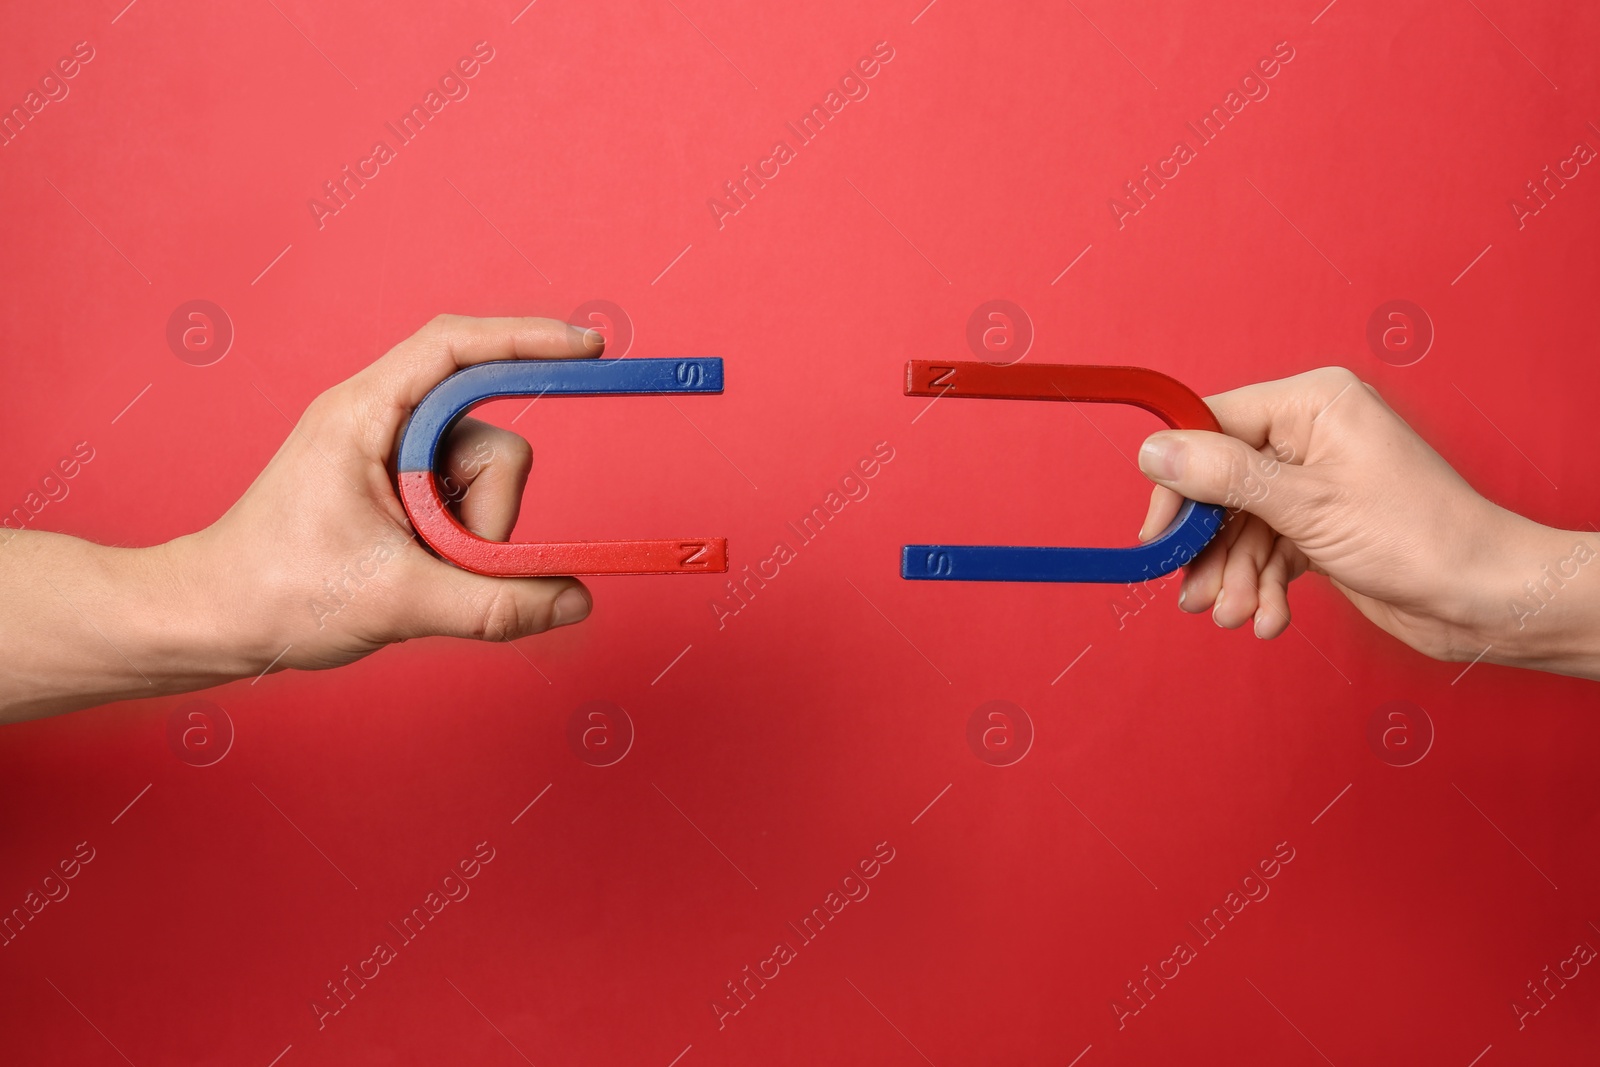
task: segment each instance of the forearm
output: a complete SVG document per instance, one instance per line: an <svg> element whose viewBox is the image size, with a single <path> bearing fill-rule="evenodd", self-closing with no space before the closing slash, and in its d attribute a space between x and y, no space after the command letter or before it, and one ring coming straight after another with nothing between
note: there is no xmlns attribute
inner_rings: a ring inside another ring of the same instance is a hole
<svg viewBox="0 0 1600 1067"><path fill-rule="evenodd" d="M5 646L0 658L0 723L53 714L117 700L177 693L207 687L260 671L266 665L228 621L228 609L186 563L190 538L148 548L110 548L59 534L4 531L11 536L0 541L0 630Z"/></svg>

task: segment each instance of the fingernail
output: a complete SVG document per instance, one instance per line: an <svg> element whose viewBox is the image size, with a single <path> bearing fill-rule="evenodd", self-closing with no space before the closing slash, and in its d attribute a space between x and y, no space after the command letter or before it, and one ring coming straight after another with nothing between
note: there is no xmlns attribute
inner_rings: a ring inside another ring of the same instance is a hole
<svg viewBox="0 0 1600 1067"><path fill-rule="evenodd" d="M582 589L575 587L570 587L558 595L554 603L551 627L555 628L580 622L587 617L591 609L591 601Z"/></svg>
<svg viewBox="0 0 1600 1067"><path fill-rule="evenodd" d="M1254 634L1259 638L1263 638L1262 627L1266 619L1264 611L1258 610L1254 617Z"/></svg>
<svg viewBox="0 0 1600 1067"><path fill-rule="evenodd" d="M1185 466L1187 446L1181 441L1157 435L1147 439L1141 447L1139 454L1139 466L1146 475L1159 482L1176 481L1182 474Z"/></svg>
<svg viewBox="0 0 1600 1067"><path fill-rule="evenodd" d="M1213 620L1217 625L1221 626L1223 624L1218 620L1217 615L1223 603L1225 595L1225 590L1219 592L1214 603L1212 614Z"/></svg>
<svg viewBox="0 0 1600 1067"><path fill-rule="evenodd" d="M596 330L592 329L586 329L583 335L583 341L586 347L594 349L602 347L605 339L603 334Z"/></svg>
<svg viewBox="0 0 1600 1067"><path fill-rule="evenodd" d="M1181 589L1178 599L1178 605L1181 611L1184 609L1187 593L1187 589Z"/></svg>

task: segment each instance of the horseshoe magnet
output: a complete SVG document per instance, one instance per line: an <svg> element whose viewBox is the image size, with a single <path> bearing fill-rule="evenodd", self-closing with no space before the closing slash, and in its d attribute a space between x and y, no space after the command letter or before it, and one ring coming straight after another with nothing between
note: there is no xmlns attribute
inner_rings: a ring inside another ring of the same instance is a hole
<svg viewBox="0 0 1600 1067"><path fill-rule="evenodd" d="M486 400L504 397L719 394L723 391L723 364L719 357L671 359L516 360L481 363L456 372L430 391L416 408L401 437L398 460L400 496L414 529L442 557L464 569L492 576L601 575L726 572L727 568L726 538L552 542L494 542L472 534L450 513L439 491L434 469L440 441L467 411Z"/></svg>
<svg viewBox="0 0 1600 1067"><path fill-rule="evenodd" d="M905 545L902 550L902 578L911 580L1124 583L1160 577L1192 561L1216 534L1227 514L1224 507L1185 500L1172 523L1154 541L1127 548L948 545ZM1147 409L1176 429L1221 430L1216 418L1198 395L1172 377L1144 368L1105 366L1024 364L1001 366L980 362L947 362L916 360L907 362L905 395L916 396L1127 404Z"/></svg>

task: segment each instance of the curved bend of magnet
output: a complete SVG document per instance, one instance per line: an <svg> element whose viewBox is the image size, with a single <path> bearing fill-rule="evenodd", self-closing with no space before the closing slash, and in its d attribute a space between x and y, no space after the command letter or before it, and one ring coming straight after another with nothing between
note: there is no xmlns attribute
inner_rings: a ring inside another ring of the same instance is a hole
<svg viewBox="0 0 1600 1067"><path fill-rule="evenodd" d="M1227 515L1224 507L1185 500L1171 524L1154 541L1126 548L950 545L905 545L902 550L902 578L916 580L1112 583L1141 581L1165 575L1191 562L1216 534ZM1214 415L1198 395L1178 381L1153 370L1130 367L1024 364L1001 366L979 362L946 362L915 360L907 363L905 395L918 396L1129 404L1151 411L1175 429L1221 430Z"/></svg>
<svg viewBox="0 0 1600 1067"><path fill-rule="evenodd" d="M440 556L467 570L494 576L591 575L725 572L727 568L726 538L552 542L494 542L467 531L448 509L434 474L440 442L470 408L489 399L509 397L720 394L723 390L723 365L720 357L672 359L516 360L476 364L451 375L429 392L414 411L401 437L398 459L400 497L415 530Z"/></svg>

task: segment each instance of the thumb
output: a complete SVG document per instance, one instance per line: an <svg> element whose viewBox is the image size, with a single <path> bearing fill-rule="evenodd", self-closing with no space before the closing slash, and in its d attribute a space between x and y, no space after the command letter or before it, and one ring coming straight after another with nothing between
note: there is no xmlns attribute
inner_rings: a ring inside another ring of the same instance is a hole
<svg viewBox="0 0 1600 1067"><path fill-rule="evenodd" d="M406 637L447 636L493 641L509 641L582 621L591 611L592 597L580 581L569 577L533 578L507 578L479 575L430 559L425 563L425 572L402 584L407 591L399 614Z"/></svg>
<svg viewBox="0 0 1600 1067"><path fill-rule="evenodd" d="M1149 479L1190 499L1244 511L1264 519L1271 527L1293 538L1297 515L1302 514L1310 497L1311 477L1303 467L1281 462L1273 456L1261 454L1242 441L1220 433L1196 430L1161 431L1148 437L1139 451L1139 467Z"/></svg>

